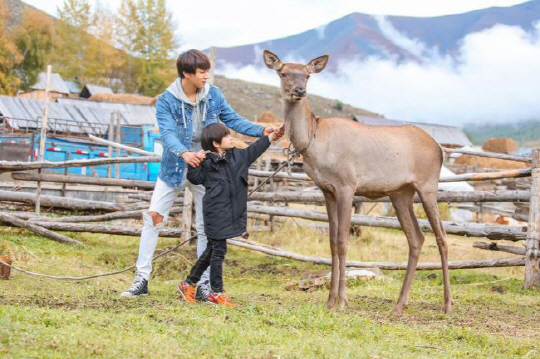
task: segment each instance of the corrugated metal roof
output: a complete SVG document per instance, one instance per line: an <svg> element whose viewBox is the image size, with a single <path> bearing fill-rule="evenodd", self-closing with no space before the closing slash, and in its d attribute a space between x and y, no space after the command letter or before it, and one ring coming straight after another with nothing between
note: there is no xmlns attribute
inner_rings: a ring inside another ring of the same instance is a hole
<svg viewBox="0 0 540 359"><path fill-rule="evenodd" d="M111 112L120 112L128 124L133 125L153 125L157 126L156 119L156 111L154 106L149 105L116 103L92 101L84 99L73 99L63 98L57 100L61 104L67 104L79 107L89 107L94 109L107 110Z"/></svg>
<svg viewBox="0 0 540 359"><path fill-rule="evenodd" d="M70 92L70 93L75 94L79 94L81 91L81 87L76 82L70 81L64 81Z"/></svg>
<svg viewBox="0 0 540 359"><path fill-rule="evenodd" d="M129 125L141 125L146 124L155 125L155 107L145 105L132 105L101 103L90 101L64 99L60 102L50 102L49 107L49 113L48 130L54 132L87 133L100 135L107 133L112 113L119 112L122 116L122 123ZM39 128L43 110L44 101L0 95L0 115L6 118L10 126L15 129Z"/></svg>
<svg viewBox="0 0 540 359"><path fill-rule="evenodd" d="M57 73L51 73L50 91L56 92L64 94L70 94L69 90L61 76ZM45 91L46 87L46 78L47 74L45 72L41 72L38 76L38 80L34 85L30 87L30 89L37 90L41 90Z"/></svg>
<svg viewBox="0 0 540 359"><path fill-rule="evenodd" d="M415 122L406 122L381 118L362 116L355 116L355 120L360 123L371 125L393 125L412 124L422 129L431 135L439 144L444 145L472 146L472 144L463 131L459 127Z"/></svg>
<svg viewBox="0 0 540 359"><path fill-rule="evenodd" d="M85 87L91 96L97 94L113 94L113 92L111 88L96 85L88 84L86 84L83 88L83 92Z"/></svg>

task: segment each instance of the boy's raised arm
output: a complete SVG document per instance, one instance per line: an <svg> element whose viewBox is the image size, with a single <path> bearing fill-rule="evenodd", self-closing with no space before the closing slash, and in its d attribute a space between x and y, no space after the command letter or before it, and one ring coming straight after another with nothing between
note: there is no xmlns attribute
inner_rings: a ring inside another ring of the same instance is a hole
<svg viewBox="0 0 540 359"><path fill-rule="evenodd" d="M252 164L255 160L259 157L267 150L271 143L269 138L268 136L264 136L259 139L246 148L245 150L247 154L248 165Z"/></svg>

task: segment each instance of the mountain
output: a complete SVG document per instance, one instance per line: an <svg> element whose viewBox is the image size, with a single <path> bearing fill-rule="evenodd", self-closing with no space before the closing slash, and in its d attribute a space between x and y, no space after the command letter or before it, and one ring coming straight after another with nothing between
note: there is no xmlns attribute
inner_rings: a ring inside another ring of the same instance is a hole
<svg viewBox="0 0 540 359"><path fill-rule="evenodd" d="M278 87L227 78L221 75L215 75L215 85L220 87L228 102L240 115L252 121L256 121L263 113L267 111L272 113L278 122L283 122L283 107L280 90ZM340 101L310 94L309 97L309 104L314 114L321 117L331 117L352 118L356 116L381 117L381 115L340 102Z"/></svg>
<svg viewBox="0 0 540 359"><path fill-rule="evenodd" d="M540 20L540 0L534 0L509 7L493 7L461 14L432 17L376 16L358 13L353 13L322 26L299 34L248 45L225 48L217 48L218 67L226 63L238 65L262 65L262 49L268 49L276 53L284 60L288 58L309 60L323 54L329 54L332 60L329 64L330 69L335 69L340 60L373 56L396 59L400 61L411 60L420 62L424 50L415 41L426 45L427 50L434 49L441 55L455 55L459 48L460 40L470 34L488 29L498 24L520 27L529 32L536 21Z"/></svg>
<svg viewBox="0 0 540 359"><path fill-rule="evenodd" d="M23 14L25 8L29 8L42 14L54 20L57 20L53 17L44 12L28 4L27 4L20 0L0 0L4 4L0 4L5 6L8 11L8 18L6 19L5 30L9 31L16 27L22 20Z"/></svg>

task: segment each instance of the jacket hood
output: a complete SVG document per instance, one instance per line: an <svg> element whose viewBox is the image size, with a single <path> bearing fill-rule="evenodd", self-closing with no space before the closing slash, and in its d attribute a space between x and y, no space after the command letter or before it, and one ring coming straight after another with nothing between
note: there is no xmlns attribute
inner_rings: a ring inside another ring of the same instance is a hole
<svg viewBox="0 0 540 359"><path fill-rule="evenodd" d="M188 98L183 89L181 85L181 79L177 78L166 90L171 93L174 97L183 102L189 104L194 105ZM201 102L206 102L208 94L210 90L210 84L206 83L203 89L197 91L197 93L195 105L197 105Z"/></svg>
<svg viewBox="0 0 540 359"><path fill-rule="evenodd" d="M203 89L198 90L196 96L195 105L191 102L185 93L181 85L181 79L177 78L167 89L166 91L170 92L173 96L179 100L181 104L183 124L186 128L185 104L189 104L193 106L195 110L193 119L199 123L203 122L206 116L207 104L207 97L209 93L210 89L210 84L206 83Z"/></svg>

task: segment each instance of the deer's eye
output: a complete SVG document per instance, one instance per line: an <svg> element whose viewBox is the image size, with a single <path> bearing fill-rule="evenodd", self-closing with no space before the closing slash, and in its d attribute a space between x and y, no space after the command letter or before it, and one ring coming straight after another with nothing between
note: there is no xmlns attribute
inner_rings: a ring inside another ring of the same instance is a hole
<svg viewBox="0 0 540 359"><path fill-rule="evenodd" d="M307 79L311 78L310 77L310 75L307 75Z"/></svg>
<svg viewBox="0 0 540 359"><path fill-rule="evenodd" d="M283 79L284 78L288 76L284 73L280 73L280 75Z"/></svg>

